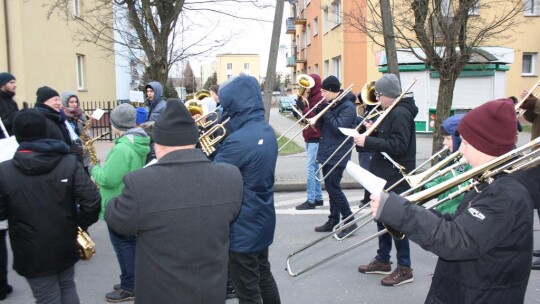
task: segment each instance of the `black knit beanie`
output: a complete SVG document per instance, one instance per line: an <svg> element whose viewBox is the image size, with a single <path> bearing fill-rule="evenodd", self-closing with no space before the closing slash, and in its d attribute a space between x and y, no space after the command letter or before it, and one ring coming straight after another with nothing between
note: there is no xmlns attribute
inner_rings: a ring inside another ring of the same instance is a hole
<svg viewBox="0 0 540 304"><path fill-rule="evenodd" d="M327 91L334 92L339 92L341 87L341 84L338 78L332 75L324 79L321 85L321 88Z"/></svg>
<svg viewBox="0 0 540 304"><path fill-rule="evenodd" d="M12 80L15 80L15 77L11 74L6 72L2 72L1 74L0 72L0 87L4 85Z"/></svg>
<svg viewBox="0 0 540 304"><path fill-rule="evenodd" d="M28 109L20 111L15 117L13 123L14 129L14 133L16 140L20 143L26 141L32 141L47 138L46 117L37 110Z"/></svg>
<svg viewBox="0 0 540 304"><path fill-rule="evenodd" d="M159 119L154 124L152 137L155 143L165 146L181 146L192 145L198 143L199 135L198 128L196 125L194 120L185 105L178 99L171 99L166 102L166 107L160 115Z"/></svg>
<svg viewBox="0 0 540 304"><path fill-rule="evenodd" d="M58 92L55 90L47 86L39 87L36 93L37 96L36 103L43 103L49 99L53 97L60 96Z"/></svg>

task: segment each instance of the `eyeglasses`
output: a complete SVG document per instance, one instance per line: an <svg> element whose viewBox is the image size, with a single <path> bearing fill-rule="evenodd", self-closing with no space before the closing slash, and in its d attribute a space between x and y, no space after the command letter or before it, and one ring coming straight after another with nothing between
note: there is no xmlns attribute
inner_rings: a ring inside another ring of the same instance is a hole
<svg viewBox="0 0 540 304"><path fill-rule="evenodd" d="M374 93L376 98L379 98L383 95L380 93L375 91Z"/></svg>

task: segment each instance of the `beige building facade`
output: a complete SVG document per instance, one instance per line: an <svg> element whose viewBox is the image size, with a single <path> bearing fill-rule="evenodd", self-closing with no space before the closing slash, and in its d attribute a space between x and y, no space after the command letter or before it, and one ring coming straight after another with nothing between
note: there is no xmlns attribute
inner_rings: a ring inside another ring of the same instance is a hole
<svg viewBox="0 0 540 304"><path fill-rule="evenodd" d="M74 37L79 27L73 18L84 18L85 5L89 5L90 1L75 0L71 1L69 11L70 16L67 21L61 18L56 11L47 20L47 9L44 5L44 1L32 1L6 0L0 2L0 71L10 71L17 79L17 92L15 98L21 107L23 101L34 103L37 88L46 85L55 89L60 93L64 91L73 91L77 93L81 101L96 101L115 100L116 96L115 85L115 64L114 53L106 54L94 45L87 43L80 44ZM109 17L112 18L112 10Z"/></svg>
<svg viewBox="0 0 540 304"><path fill-rule="evenodd" d="M255 77L260 83L260 59L259 54L218 54L216 57L216 61L215 70L217 74L217 83L220 84L231 77L236 76L242 73Z"/></svg>

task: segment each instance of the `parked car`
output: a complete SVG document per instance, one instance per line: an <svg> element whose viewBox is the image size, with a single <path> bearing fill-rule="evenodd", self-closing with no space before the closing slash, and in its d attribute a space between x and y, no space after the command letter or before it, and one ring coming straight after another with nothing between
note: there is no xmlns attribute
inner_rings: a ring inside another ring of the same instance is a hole
<svg viewBox="0 0 540 304"><path fill-rule="evenodd" d="M294 102L294 99L290 97L281 97L283 98L280 98L278 109L279 107L279 112L282 113L288 111L288 112L292 111L292 107Z"/></svg>

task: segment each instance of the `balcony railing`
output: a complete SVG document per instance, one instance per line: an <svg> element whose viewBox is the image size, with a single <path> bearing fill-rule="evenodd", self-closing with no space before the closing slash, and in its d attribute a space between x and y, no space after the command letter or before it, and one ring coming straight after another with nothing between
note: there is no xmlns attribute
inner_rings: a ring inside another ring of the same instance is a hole
<svg viewBox="0 0 540 304"><path fill-rule="evenodd" d="M296 32L295 18L287 18L286 23L286 34L295 34Z"/></svg>
<svg viewBox="0 0 540 304"><path fill-rule="evenodd" d="M286 58L287 63L286 66L289 67L295 67L296 63L296 59L295 56L291 56Z"/></svg>

